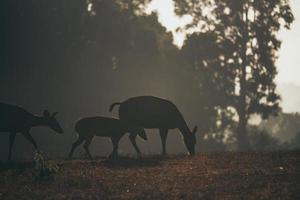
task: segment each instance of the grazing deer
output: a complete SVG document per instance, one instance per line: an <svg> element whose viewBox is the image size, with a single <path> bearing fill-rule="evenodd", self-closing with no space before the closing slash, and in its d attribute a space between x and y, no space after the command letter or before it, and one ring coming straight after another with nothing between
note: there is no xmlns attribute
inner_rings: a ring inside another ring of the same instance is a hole
<svg viewBox="0 0 300 200"><path fill-rule="evenodd" d="M168 130L178 128L183 136L184 142L186 147L191 155L195 155L195 149L196 139L195 134L197 130L197 126L191 132L182 115L175 105L171 102L167 100L156 97L150 96L141 96L137 97L131 98L121 103L114 103L110 106L109 111L111 112L116 105L120 105L119 110L119 117L121 121L129 126L137 127L150 128L158 128L162 142L162 155L166 154L166 142ZM132 144L138 148L136 145L135 138L132 139Z"/></svg>
<svg viewBox="0 0 300 200"><path fill-rule="evenodd" d="M44 126L48 127L57 132L61 134L63 133L63 130L55 118L56 112L50 115L49 111L45 110L43 113L43 116L37 116L30 113L22 108L17 106L0 103L0 132L10 132L9 141L9 149L8 160L11 160L12 150L16 134L21 132L25 138L30 141L36 150L38 149L36 142L30 134L30 128L38 126Z"/></svg>
<svg viewBox="0 0 300 200"><path fill-rule="evenodd" d="M75 128L76 131L79 135L78 139L73 143L71 150L69 154L69 158L71 158L76 147L85 141L84 148L89 158L92 159L92 157L89 150L89 146L94 136L106 137L110 137L113 145L113 150L109 157L117 157L118 153L118 145L120 140L125 133L129 132L131 133L129 137L130 139L139 135L142 139L147 140L147 138L144 129L140 128L129 128L120 121L120 120L112 118L102 117L89 117L81 119L76 123ZM136 151L140 154L139 150L137 146L135 146Z"/></svg>

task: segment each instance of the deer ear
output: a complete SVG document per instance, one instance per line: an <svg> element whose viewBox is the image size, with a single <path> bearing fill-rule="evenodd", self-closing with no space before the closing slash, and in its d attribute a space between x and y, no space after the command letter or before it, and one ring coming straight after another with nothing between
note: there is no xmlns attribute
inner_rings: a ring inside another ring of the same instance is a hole
<svg viewBox="0 0 300 200"><path fill-rule="evenodd" d="M195 134L197 131L198 127L196 125L193 129L192 133Z"/></svg>
<svg viewBox="0 0 300 200"><path fill-rule="evenodd" d="M43 114L45 118L46 117L50 117L50 112L48 110L44 110Z"/></svg>
<svg viewBox="0 0 300 200"><path fill-rule="evenodd" d="M51 116L51 117L55 117L58 113L59 112L54 112Z"/></svg>

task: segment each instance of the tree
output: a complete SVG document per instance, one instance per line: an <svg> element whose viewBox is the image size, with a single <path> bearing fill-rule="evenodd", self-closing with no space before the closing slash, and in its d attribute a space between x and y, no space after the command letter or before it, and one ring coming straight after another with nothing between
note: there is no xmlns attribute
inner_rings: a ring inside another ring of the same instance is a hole
<svg viewBox="0 0 300 200"><path fill-rule="evenodd" d="M249 138L249 142L251 150L260 151L265 151L278 150L281 148L280 143L280 141L272 136L269 132L265 130L261 130L256 126L248 126Z"/></svg>
<svg viewBox="0 0 300 200"><path fill-rule="evenodd" d="M293 140L293 139L299 131L300 129L300 123L299 125L300 119L300 114L298 113L287 113L279 112L277 116L271 117L265 120L262 120L258 126L261 130L265 129L269 131L272 135L273 136L278 139L282 142L288 142Z"/></svg>
<svg viewBox="0 0 300 200"><path fill-rule="evenodd" d="M234 76L232 76L230 71L224 66L220 60L227 48L228 48L225 43L218 42L218 35L214 32L209 31L202 33L194 33L188 36L183 45L181 51L182 59L185 63L186 67L194 72L194 78L198 85L198 95L201 97L198 103L198 110L201 110L201 115L197 116L201 122L201 132L207 134L207 137L214 138L214 135L219 135L232 125L232 110L228 109L227 105L229 104L228 100L234 89Z"/></svg>
<svg viewBox="0 0 300 200"><path fill-rule="evenodd" d="M283 27L289 29L294 18L287 0L276 0L272 1L260 0L209 0L203 1L181 0L175 0L176 10L178 15L190 14L194 20L189 26L201 33L213 32L216 36L215 42L226 46L221 55L215 58L220 65L226 67L230 78L234 77L233 87L231 87L231 95L228 96L227 106L234 108L238 117L238 125L236 134L240 151L249 149L249 143L246 130L248 121L251 114L259 114L265 119L271 114L275 114L279 109L280 96L276 92L276 86L274 79L277 73L275 63L278 51L281 43L277 37L278 31ZM214 71L218 74L224 74L220 68ZM208 68L215 69L208 63Z"/></svg>
<svg viewBox="0 0 300 200"><path fill-rule="evenodd" d="M84 116L94 113L106 115L108 104L117 99L124 99L131 96L143 94L164 95L181 95L176 85L181 76L180 70L174 71L172 63L178 63L178 60L174 59L179 51L172 43L172 34L158 22L157 14L147 15L143 14L138 4L144 0L118 0L114 1L108 0L61 0L43 1L29 0L25 2L21 0L4 0L0 2L1 17L0 56L0 86L1 94L0 101L23 106L36 113L47 107L58 110L67 133L73 131L73 123L80 116ZM64 151L64 143L71 140L72 134L64 136L60 142L59 148L53 149L50 143L57 139L52 135L46 136L40 135L39 139L54 152ZM100 146L101 149L110 148L109 146ZM171 74L169 69L173 70Z"/></svg>

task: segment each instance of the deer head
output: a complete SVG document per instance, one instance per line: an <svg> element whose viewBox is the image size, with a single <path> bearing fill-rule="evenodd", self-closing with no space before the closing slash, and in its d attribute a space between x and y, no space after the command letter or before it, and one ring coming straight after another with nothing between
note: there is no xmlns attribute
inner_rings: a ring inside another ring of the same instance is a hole
<svg viewBox="0 0 300 200"><path fill-rule="evenodd" d="M57 112L55 112L51 114L50 113L48 110L44 110L43 115L43 117L47 126L58 133L62 134L63 132L63 130L55 117L57 114Z"/></svg>
<svg viewBox="0 0 300 200"><path fill-rule="evenodd" d="M196 136L197 127L196 125L193 130L194 131L189 131L189 133L184 136L184 141L185 145L188 150L190 154L190 155L194 155L195 153Z"/></svg>

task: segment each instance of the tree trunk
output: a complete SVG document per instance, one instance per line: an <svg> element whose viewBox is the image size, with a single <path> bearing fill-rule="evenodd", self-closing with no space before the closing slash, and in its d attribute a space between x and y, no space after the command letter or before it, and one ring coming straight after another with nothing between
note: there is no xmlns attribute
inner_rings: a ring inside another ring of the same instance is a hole
<svg viewBox="0 0 300 200"><path fill-rule="evenodd" d="M248 151L250 148L249 140L247 130L247 124L248 120L245 114L243 113L239 113L239 121L237 129L237 134L238 150L241 151Z"/></svg>
<svg viewBox="0 0 300 200"><path fill-rule="evenodd" d="M243 14L241 15L245 15L245 19L244 23L245 25L243 28L242 32L243 36L242 47L241 55L242 63L241 69L240 86L240 90L238 108L239 121L237 131L237 136L238 146L239 150L243 151L247 151L249 148L249 144L247 132L247 125L248 121L247 110L247 100L246 89L247 91L246 82L247 82L246 77L246 68L248 64L247 55L247 43L249 39L248 30L248 10L247 5L244 5L243 10Z"/></svg>

